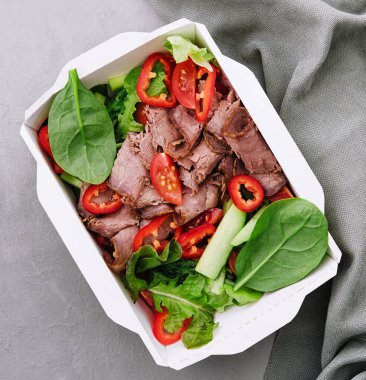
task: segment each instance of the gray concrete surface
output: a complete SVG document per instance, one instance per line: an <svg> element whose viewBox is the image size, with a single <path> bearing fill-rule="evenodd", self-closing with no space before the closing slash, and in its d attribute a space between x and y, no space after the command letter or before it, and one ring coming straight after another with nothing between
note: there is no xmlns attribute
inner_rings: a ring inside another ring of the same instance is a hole
<svg viewBox="0 0 366 380"><path fill-rule="evenodd" d="M60 69L68 60L101 42L123 31L150 31L164 23L145 0L122 0L36 1L17 0L10 2L0 1L0 123L1 127L0 148L0 186L2 197L0 204L0 252L0 379L194 379L262 379L273 339L269 337L244 353L226 357L212 357L179 372L156 365L138 336L112 322L104 313L39 203L37 199L35 186L36 164L19 136L19 129L25 109L53 83Z"/></svg>

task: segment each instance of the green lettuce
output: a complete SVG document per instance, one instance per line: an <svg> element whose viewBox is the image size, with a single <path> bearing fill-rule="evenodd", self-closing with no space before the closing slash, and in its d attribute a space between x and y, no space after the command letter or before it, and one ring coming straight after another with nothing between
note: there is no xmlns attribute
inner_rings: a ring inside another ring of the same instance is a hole
<svg viewBox="0 0 366 380"><path fill-rule="evenodd" d="M148 286L147 280L137 275L160 266L166 264L172 263L180 258L182 250L180 245L173 239L164 249L160 256L152 246L144 246L132 255L128 262L126 267L125 280L126 286L130 292L134 301L136 301L138 296L139 291L146 289Z"/></svg>
<svg viewBox="0 0 366 380"><path fill-rule="evenodd" d="M173 280L168 283L161 283L155 286L149 288L154 300L156 310L162 312L164 307L168 310L169 314L165 320L164 327L167 331L172 333L180 329L186 319L193 318L186 331L182 335L182 341L187 348L194 348L199 347L211 341L213 337L213 331L217 325L214 321L214 310L211 306L207 304L207 300L203 290L206 282L204 277L199 274L190 274L181 285L176 286L176 280Z"/></svg>
<svg viewBox="0 0 366 380"><path fill-rule="evenodd" d="M114 96L105 103L110 116L115 126L115 131L116 141L120 142L124 140L129 132L140 132L145 128L141 123L136 122L133 115L136 109L136 103L141 102L137 94L136 87L139 75L141 71L141 67L136 67L129 72L125 78L123 86L115 92Z"/></svg>
<svg viewBox="0 0 366 380"><path fill-rule="evenodd" d="M210 60L214 59L214 56L208 52L206 48L200 48L189 40L179 35L173 35L168 37L164 45L167 50L172 54L176 62L179 63L185 61L190 57L197 65L205 67L210 71L212 71L212 67L209 63Z"/></svg>

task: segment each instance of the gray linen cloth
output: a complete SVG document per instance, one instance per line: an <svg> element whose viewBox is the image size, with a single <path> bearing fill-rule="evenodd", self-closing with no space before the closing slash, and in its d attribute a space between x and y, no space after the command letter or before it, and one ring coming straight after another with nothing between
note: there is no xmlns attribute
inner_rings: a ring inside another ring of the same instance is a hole
<svg viewBox="0 0 366 380"><path fill-rule="evenodd" d="M281 117L321 183L326 196L326 211L330 230L344 254L336 279L309 295L295 320L278 333L265 378L272 379L366 379L366 163L366 1L329 0L325 1L315 0L240 1L236 0L149 0L168 22L183 17L206 24L223 53L243 63L254 71Z"/></svg>

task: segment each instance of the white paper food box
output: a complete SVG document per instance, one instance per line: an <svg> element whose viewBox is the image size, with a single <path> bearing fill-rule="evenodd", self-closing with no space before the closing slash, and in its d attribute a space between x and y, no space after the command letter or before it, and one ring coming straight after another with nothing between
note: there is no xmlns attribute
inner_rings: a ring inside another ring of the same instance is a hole
<svg viewBox="0 0 366 380"><path fill-rule="evenodd" d="M266 141L281 165L296 195L308 199L324 211L324 196L322 188L252 72L244 66L222 54L204 25L182 19L149 33L122 33L81 55L68 63L61 71L54 85L35 102L25 113L25 120L21 127L21 134L37 163L37 194L42 205L107 315L118 324L138 333L157 364L178 369L186 367L211 355L225 355L238 353L245 350L292 320L297 313L306 295L336 275L341 253L330 235L328 253L321 265L303 280L295 284L274 292L265 294L258 302L242 307L232 307L223 313L216 313L216 321L220 323L215 332L213 341L199 349L187 350L181 342L168 346L163 346L154 338L151 328L152 313L141 300L134 304L120 281L105 265L101 250L82 223L76 211L74 195L67 185L62 182L54 172L53 168L38 142L37 132L42 123L46 119L54 96L67 82L69 69L76 68L81 79L87 87L106 82L108 78L127 72L132 68L143 63L149 54L163 49L163 43L168 35L179 34L189 38L213 53L257 125Z"/></svg>

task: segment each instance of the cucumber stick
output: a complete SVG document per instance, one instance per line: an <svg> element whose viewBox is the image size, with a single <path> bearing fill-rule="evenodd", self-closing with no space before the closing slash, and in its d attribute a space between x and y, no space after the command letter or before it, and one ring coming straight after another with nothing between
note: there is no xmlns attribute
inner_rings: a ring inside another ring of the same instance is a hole
<svg viewBox="0 0 366 380"><path fill-rule="evenodd" d="M222 268L225 264L230 254L233 247L231 243L232 240L242 228L244 226L246 219L246 213L241 211L233 204L232 204L225 214L215 233L208 244L195 269L198 272L209 278L214 279L218 276Z"/></svg>
<svg viewBox="0 0 366 380"><path fill-rule="evenodd" d="M117 90L123 86L126 75L120 75L109 79L108 82L108 84L110 88L112 91L116 91Z"/></svg>
<svg viewBox="0 0 366 380"><path fill-rule="evenodd" d="M82 184L83 184L83 181L82 181L78 178L65 172L63 172L60 176L61 179L65 182L75 187L80 189Z"/></svg>
<svg viewBox="0 0 366 380"><path fill-rule="evenodd" d="M249 240L251 235L258 220L268 206L263 206L249 221L238 233L234 238L231 243L233 246L237 246Z"/></svg>

